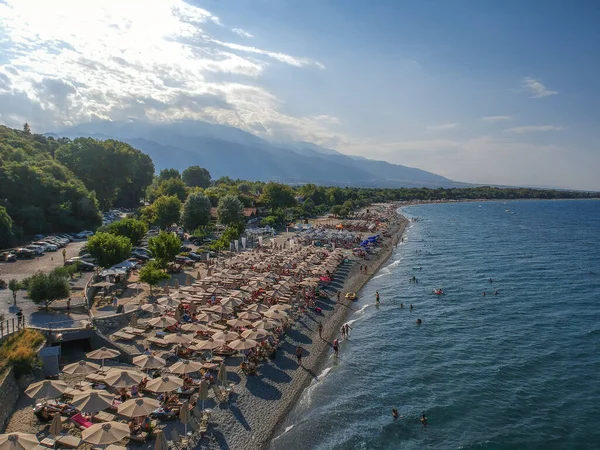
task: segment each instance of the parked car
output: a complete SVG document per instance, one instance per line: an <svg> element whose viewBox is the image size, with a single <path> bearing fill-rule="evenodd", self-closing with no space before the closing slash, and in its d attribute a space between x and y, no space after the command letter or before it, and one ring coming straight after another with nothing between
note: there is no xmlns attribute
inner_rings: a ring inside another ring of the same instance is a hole
<svg viewBox="0 0 600 450"><path fill-rule="evenodd" d="M55 245L60 248L65 247L68 242L68 241L63 240L61 239L49 237L46 238L42 241L45 242Z"/></svg>
<svg viewBox="0 0 600 450"><path fill-rule="evenodd" d="M144 253L140 252L132 252L130 255L130 257L144 261L148 261L151 257L148 255Z"/></svg>
<svg viewBox="0 0 600 450"><path fill-rule="evenodd" d="M8 262L13 262L17 260L17 255L13 252L8 251L1 254L0 260Z"/></svg>
<svg viewBox="0 0 600 450"><path fill-rule="evenodd" d="M91 231L84 230L76 234L75 237L79 238L80 239L85 239L89 237L94 235L95 234Z"/></svg>
<svg viewBox="0 0 600 450"><path fill-rule="evenodd" d="M93 264L82 260L72 259L68 259L70 260L66 260L64 265L67 266L75 264L78 264L78 267L83 271L94 271L96 266Z"/></svg>
<svg viewBox="0 0 600 450"><path fill-rule="evenodd" d="M72 242L73 240L73 236L70 235L65 233L57 233L52 236L54 236L67 240L68 242Z"/></svg>
<svg viewBox="0 0 600 450"><path fill-rule="evenodd" d="M35 252L29 249L25 248L19 248L14 251L18 259L19 258L31 258L35 256L36 254Z"/></svg>
<svg viewBox="0 0 600 450"><path fill-rule="evenodd" d="M187 256L195 261L203 260L204 258L204 256L195 252L189 252Z"/></svg>
<svg viewBox="0 0 600 450"><path fill-rule="evenodd" d="M42 255L44 252L44 248L40 246L34 245L26 245L25 248L32 251L37 255Z"/></svg>
<svg viewBox="0 0 600 450"><path fill-rule="evenodd" d="M192 265L194 264L194 260L186 257L180 256L176 256L175 258L175 262L186 265Z"/></svg>
<svg viewBox="0 0 600 450"><path fill-rule="evenodd" d="M58 250L58 246L49 242L45 241L37 241L32 244L44 248L45 253L47 251L53 252Z"/></svg>
<svg viewBox="0 0 600 450"><path fill-rule="evenodd" d="M180 248L180 252L191 252L192 250L192 248L188 246L182 245Z"/></svg>
<svg viewBox="0 0 600 450"><path fill-rule="evenodd" d="M213 240L209 238L197 238L192 240L192 243L197 246L201 246L212 242Z"/></svg>

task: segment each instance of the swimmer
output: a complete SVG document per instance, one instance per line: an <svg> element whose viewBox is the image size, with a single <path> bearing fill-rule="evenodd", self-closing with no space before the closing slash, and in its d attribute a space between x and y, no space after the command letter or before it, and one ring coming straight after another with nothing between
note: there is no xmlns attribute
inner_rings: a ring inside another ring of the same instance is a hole
<svg viewBox="0 0 600 450"><path fill-rule="evenodd" d="M490 285L492 282L493 284L493 280L491 277L489 280Z"/></svg>
<svg viewBox="0 0 600 450"><path fill-rule="evenodd" d="M482 296L486 296L486 291L483 291L483 292Z"/></svg>
<svg viewBox="0 0 600 450"><path fill-rule="evenodd" d="M392 411L392 415L394 419L398 419L399 418L399 414L397 410L398 409L393 408Z"/></svg>
<svg viewBox="0 0 600 450"><path fill-rule="evenodd" d="M422 323L421 319L417 319L416 322L417 325L420 325Z"/></svg>
<svg viewBox="0 0 600 450"><path fill-rule="evenodd" d="M414 310L412 309L414 308L412 304L410 306L410 311Z"/></svg>
<svg viewBox="0 0 600 450"><path fill-rule="evenodd" d="M380 296L377 290L376 293L376 303L379 304L380 302Z"/></svg>
<svg viewBox="0 0 600 450"><path fill-rule="evenodd" d="M404 308L404 306L402 302L400 305L400 308Z"/></svg>
<svg viewBox="0 0 600 450"><path fill-rule="evenodd" d="M494 293L494 295L498 295L499 291L498 293L498 290L495 290Z"/></svg>
<svg viewBox="0 0 600 450"><path fill-rule="evenodd" d="M428 420L424 413L423 413L420 419L421 422L424 427L426 427L428 424Z"/></svg>

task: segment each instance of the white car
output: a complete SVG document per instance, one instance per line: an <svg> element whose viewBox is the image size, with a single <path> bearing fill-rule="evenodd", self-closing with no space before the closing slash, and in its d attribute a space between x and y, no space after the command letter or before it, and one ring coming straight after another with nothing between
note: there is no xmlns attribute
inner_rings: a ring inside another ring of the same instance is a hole
<svg viewBox="0 0 600 450"><path fill-rule="evenodd" d="M44 248L40 246L34 245L28 245L23 248L25 248L32 251L37 255L40 255L44 253Z"/></svg>
<svg viewBox="0 0 600 450"><path fill-rule="evenodd" d="M77 239L78 238L82 238L80 239L91 237L89 236L93 236L94 233L91 231L82 231L76 234Z"/></svg>
<svg viewBox="0 0 600 450"><path fill-rule="evenodd" d="M58 250L58 246L49 242L45 241L37 241L32 244L40 246L44 248L44 251L56 251Z"/></svg>

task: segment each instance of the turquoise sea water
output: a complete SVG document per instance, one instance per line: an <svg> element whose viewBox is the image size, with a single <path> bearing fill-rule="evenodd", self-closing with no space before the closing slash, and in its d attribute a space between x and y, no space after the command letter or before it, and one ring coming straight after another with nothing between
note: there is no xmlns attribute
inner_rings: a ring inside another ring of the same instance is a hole
<svg viewBox="0 0 600 450"><path fill-rule="evenodd" d="M408 217L419 217L406 232L406 242L398 247L390 260L361 292L352 317L350 338L342 343L339 361L330 358L327 369L314 380L284 424L287 430L273 441L273 449L595 449L600 448L600 201L515 201L415 206L403 210ZM418 420L424 411L430 424L424 429ZM404 417L394 421L390 412L395 406ZM382 297L379 309L374 303L376 289ZM443 288L445 296L433 295L433 288ZM418 284L408 282L414 274L419 280ZM424 322L417 327L416 318Z"/></svg>

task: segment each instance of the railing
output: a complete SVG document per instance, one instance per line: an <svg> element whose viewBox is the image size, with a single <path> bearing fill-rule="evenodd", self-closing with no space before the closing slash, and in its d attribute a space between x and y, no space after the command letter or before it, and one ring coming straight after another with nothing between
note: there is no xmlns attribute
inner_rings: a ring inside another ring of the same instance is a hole
<svg viewBox="0 0 600 450"><path fill-rule="evenodd" d="M0 322L0 338L3 338L21 330L21 329L25 328L24 317L22 316L19 318L14 318L5 320Z"/></svg>

